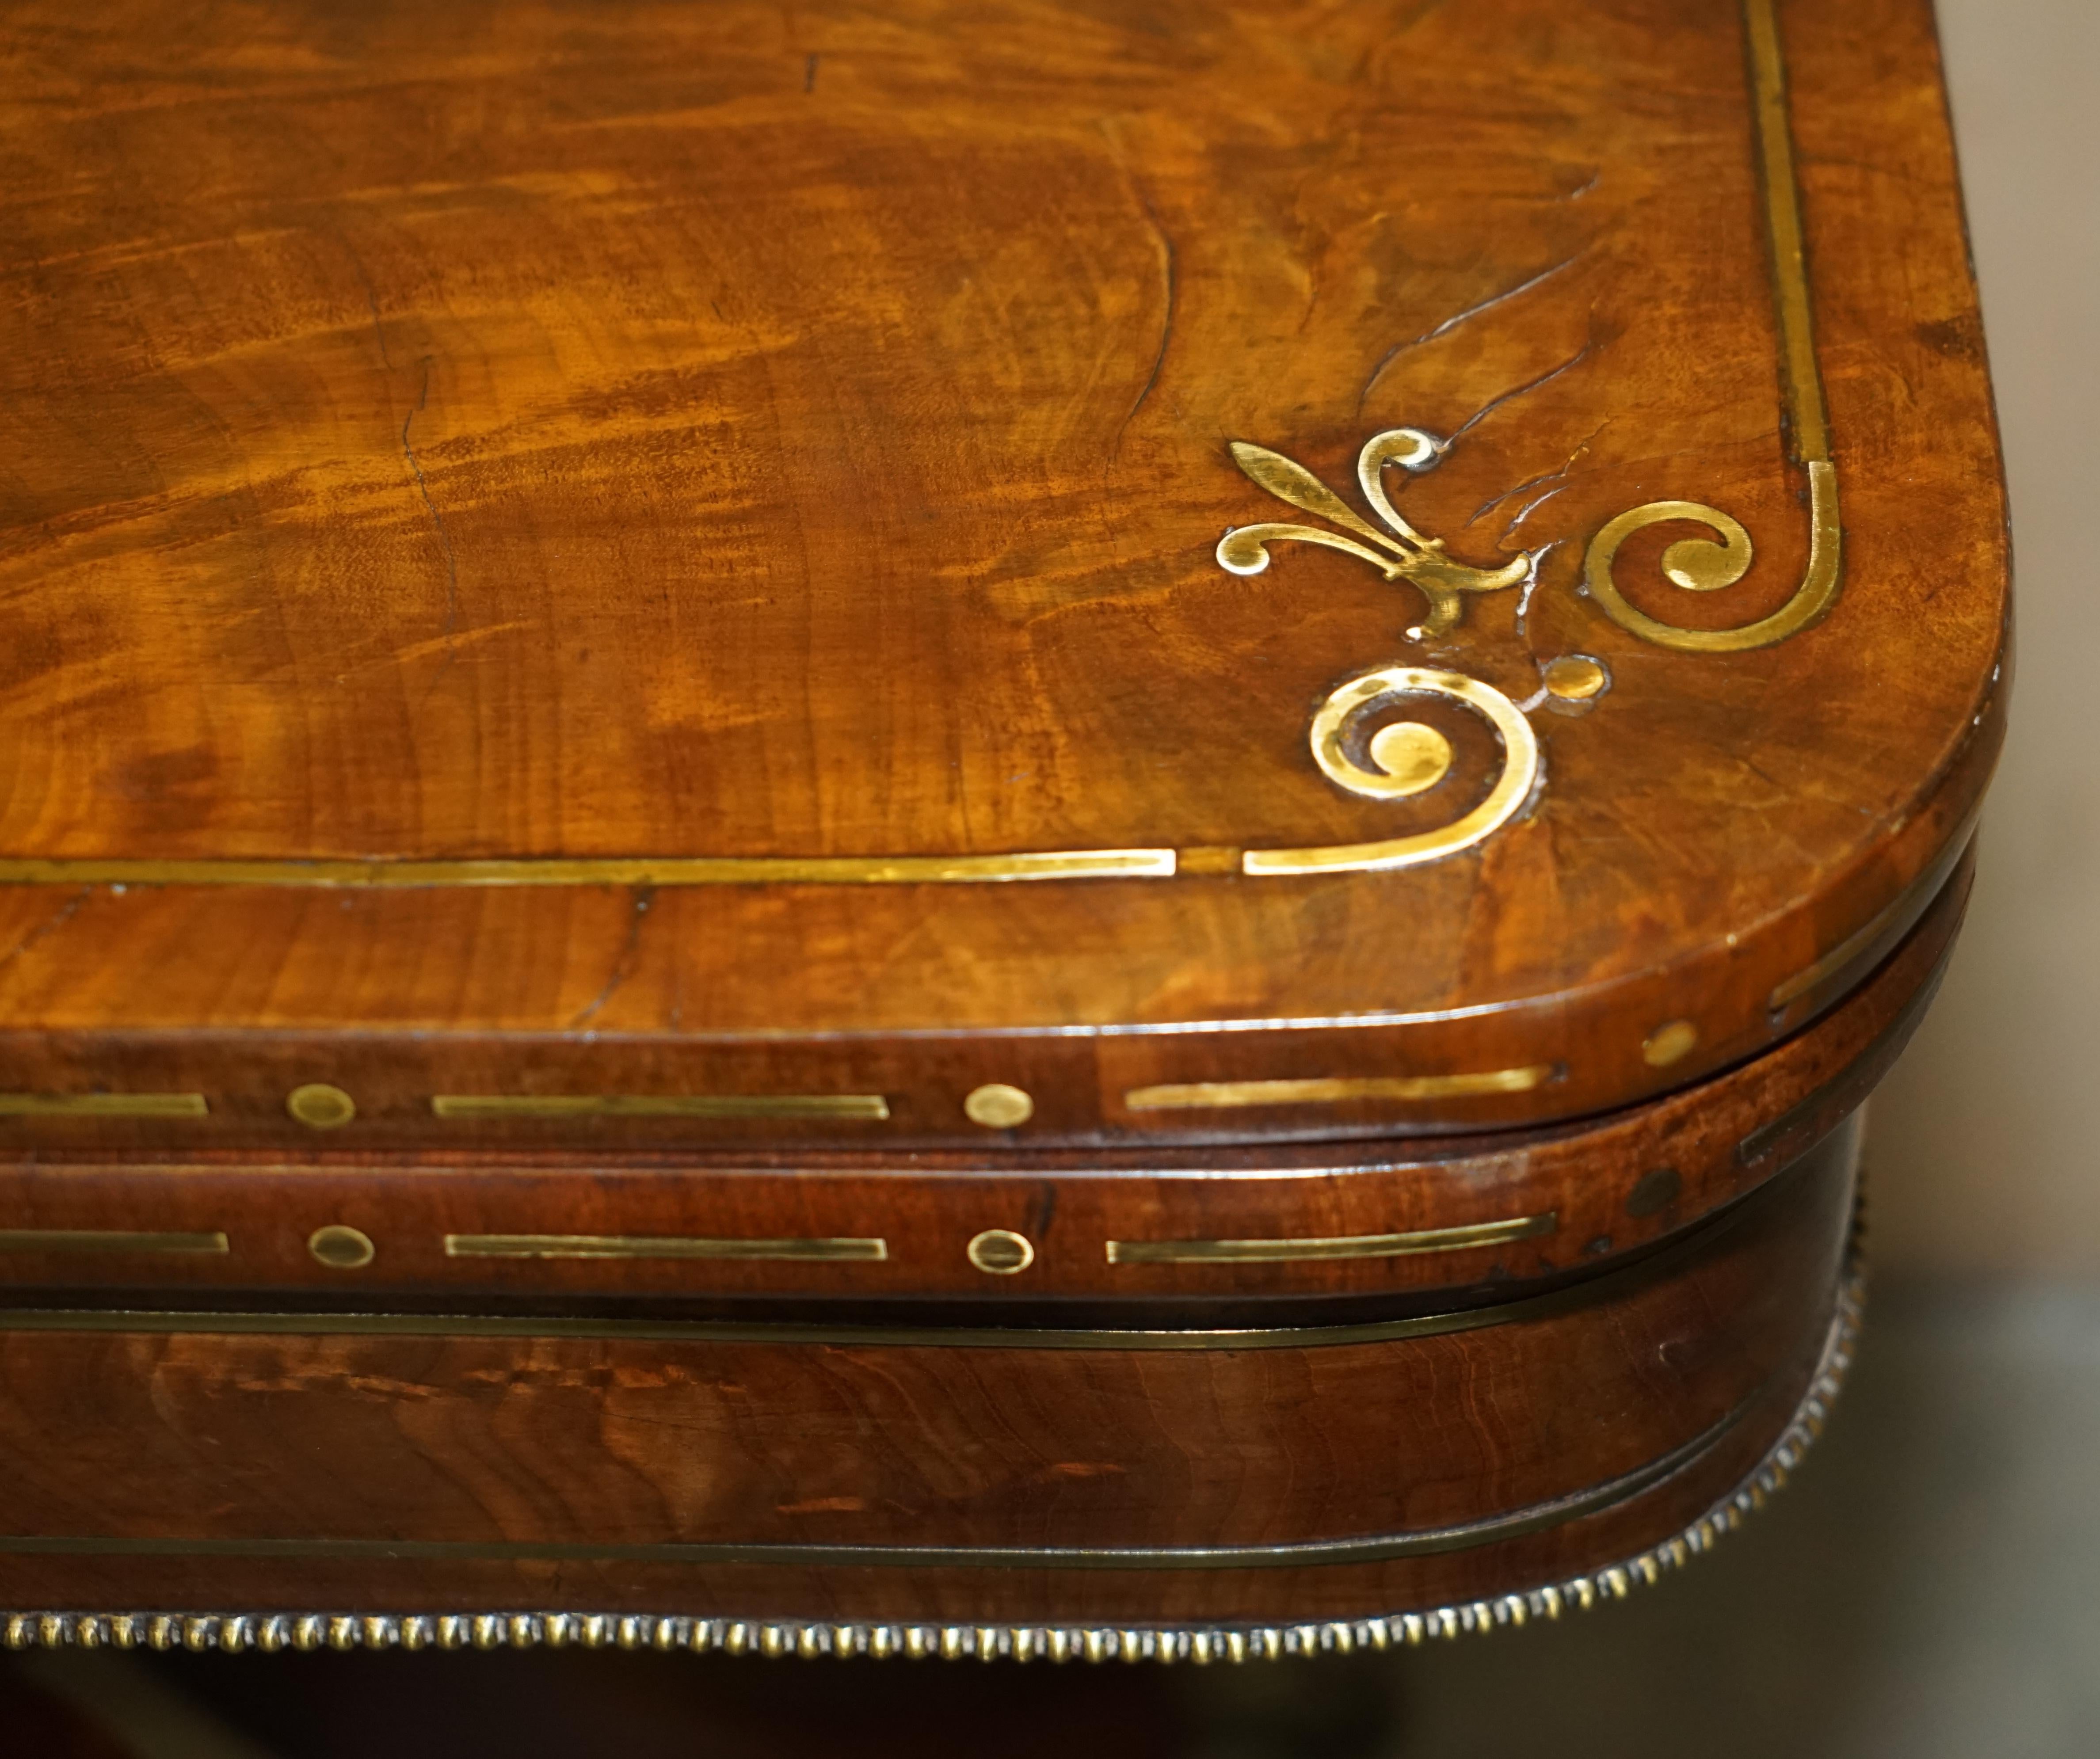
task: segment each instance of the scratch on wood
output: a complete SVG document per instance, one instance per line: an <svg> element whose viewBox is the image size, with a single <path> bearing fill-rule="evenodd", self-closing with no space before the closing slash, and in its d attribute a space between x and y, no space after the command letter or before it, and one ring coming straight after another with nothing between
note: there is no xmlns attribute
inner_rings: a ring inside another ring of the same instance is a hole
<svg viewBox="0 0 2100 1759"><path fill-rule="evenodd" d="M1160 380L1167 353L1176 316L1178 295L1176 252L1171 238L1165 231L1148 196L1132 182L1160 250L1165 302L1162 330L1150 374L1118 429L1111 456L1118 456L1127 428Z"/></svg>
<svg viewBox="0 0 2100 1759"><path fill-rule="evenodd" d="M414 416L426 408L435 356L426 355L421 359L422 377L417 401L404 419L402 431L402 447L422 500L430 517L443 553L447 572L447 602L443 634L448 638L457 632L459 606L457 555L446 525L430 493L426 478L410 439ZM449 665L452 657L448 650L444 664Z"/></svg>
<svg viewBox="0 0 2100 1759"><path fill-rule="evenodd" d="M1414 348L1437 339L1477 315L1526 293L1578 262L1583 253L1580 252L1450 316L1428 331L1395 345L1379 362L1365 384L1358 402L1360 416L1387 371L1401 355Z"/></svg>
<svg viewBox="0 0 2100 1759"><path fill-rule="evenodd" d="M655 897L655 888L646 885L635 888L626 937L601 990L568 1023L569 1030L580 1028L597 1016L634 970L642 928Z"/></svg>
<svg viewBox="0 0 2100 1759"><path fill-rule="evenodd" d="M1594 342L1587 342L1569 359L1535 378L1502 393L1485 404L1450 434L1445 443L1453 443L1493 412L1509 403L1544 386L1575 368L1592 351Z"/></svg>

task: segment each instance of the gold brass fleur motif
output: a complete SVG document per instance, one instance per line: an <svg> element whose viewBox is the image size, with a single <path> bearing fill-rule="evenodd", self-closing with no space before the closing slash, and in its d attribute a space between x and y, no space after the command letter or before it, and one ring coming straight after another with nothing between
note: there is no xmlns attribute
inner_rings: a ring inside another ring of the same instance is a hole
<svg viewBox="0 0 2100 1759"><path fill-rule="evenodd" d="M1536 557L1524 551L1497 570L1474 567L1445 555L1442 540L1423 537L1400 515L1385 492L1383 472L1392 465L1418 475L1436 466L1449 444L1420 430L1401 427L1374 435L1359 452L1357 478L1363 496L1390 531L1367 522L1311 472L1282 455L1246 441L1235 441L1229 448L1235 462L1251 479L1285 502L1329 520L1355 536L1295 523L1264 523L1228 530L1217 547L1217 560L1229 571L1246 576L1263 572L1271 562L1267 545L1281 540L1311 543L1336 549L1370 563L1389 580L1405 580L1420 589L1430 609L1423 622L1405 632L1411 641L1443 634L1456 625L1462 614L1462 593L1504 590L1529 578Z"/></svg>
<svg viewBox="0 0 2100 1759"><path fill-rule="evenodd" d="M1432 725L1408 719L1376 728L1362 747L1368 765L1352 754L1352 734L1367 715L1427 696L1457 700L1489 721L1503 749L1503 767L1487 799L1448 827L1403 838L1343 845L1248 851L1240 862L1246 875L1278 876L1396 869L1442 858L1485 840L1524 806L1538 781L1538 747L1527 721L1507 696L1477 679L1441 670L1387 667L1350 679L1332 692L1315 716L1308 736L1315 765L1336 786L1367 798L1393 801L1424 793L1445 779L1454 756L1449 739ZM1245 474L1278 498L1330 521L1342 531L1290 523L1264 523L1228 530L1216 548L1220 565L1244 576L1267 569L1271 544L1290 541L1321 544L1368 562L1391 581L1407 580L1421 592L1429 608L1423 621L1405 632L1415 641L1449 633L1462 618L1463 595L1515 588L1533 576L1538 557L1524 551L1496 570L1476 567L1445 555L1441 540L1424 536L1403 519L1384 489L1384 471L1392 465L1418 475L1436 466L1449 445L1420 429L1399 428L1376 434L1362 447L1357 463L1359 488L1388 531L1365 520L1317 478L1289 458L1248 442L1233 442L1231 454Z"/></svg>

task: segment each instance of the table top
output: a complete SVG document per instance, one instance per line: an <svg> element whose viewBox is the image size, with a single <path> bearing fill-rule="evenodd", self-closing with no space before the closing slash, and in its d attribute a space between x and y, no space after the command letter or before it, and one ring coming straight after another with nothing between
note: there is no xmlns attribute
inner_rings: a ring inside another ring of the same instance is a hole
<svg viewBox="0 0 2100 1759"><path fill-rule="evenodd" d="M1846 992L1916 920L1965 840L1997 745L2005 681L2005 509L1926 0L1276 4L533 4L453 0L379 8L210 3L19 9L1 83L1 553L0 1048L34 1087L126 1034L774 1046L900 1060L929 1039L1114 1044L1048 1083L1114 1072L1065 1131L1479 1128L1621 1105L1757 1052Z"/></svg>

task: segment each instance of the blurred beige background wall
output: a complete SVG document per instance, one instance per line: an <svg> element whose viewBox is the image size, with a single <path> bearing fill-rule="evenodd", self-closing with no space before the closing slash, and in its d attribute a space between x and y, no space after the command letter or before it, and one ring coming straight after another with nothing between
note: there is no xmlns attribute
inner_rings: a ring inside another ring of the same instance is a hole
<svg viewBox="0 0 2100 1759"><path fill-rule="evenodd" d="M2016 570L2017 669L2010 739L1985 817L1979 876L1962 943L1936 1007L1875 1103L1870 1159L1876 1260L1894 1271L2100 1273L2100 721L2091 708L2100 656L2100 0L1938 0L2010 485Z"/></svg>

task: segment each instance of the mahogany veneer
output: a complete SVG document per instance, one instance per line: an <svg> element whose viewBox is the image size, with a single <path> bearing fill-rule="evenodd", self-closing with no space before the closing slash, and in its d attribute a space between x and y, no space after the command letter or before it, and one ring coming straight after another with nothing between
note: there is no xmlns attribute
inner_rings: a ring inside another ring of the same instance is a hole
<svg viewBox="0 0 2100 1759"><path fill-rule="evenodd" d="M1245 1655L1512 1620L1673 1567L1777 1484L1818 1425L1850 1351L1859 1105L1916 1025L1957 933L2010 683L2005 503L1927 0L1476 0L1467 6L878 0L865 6L251 0L67 8L29 0L0 43L0 1633L10 1642L628 1641L911 1652Z"/></svg>

